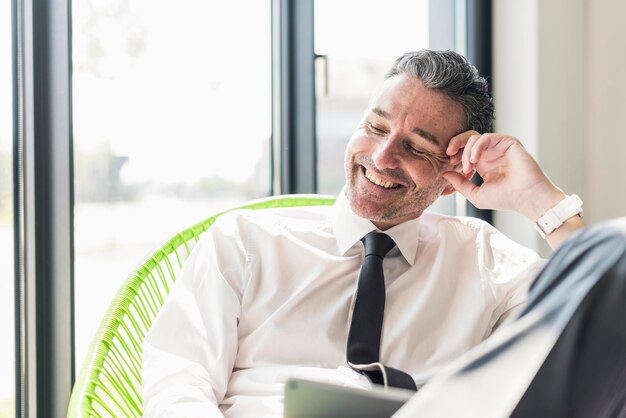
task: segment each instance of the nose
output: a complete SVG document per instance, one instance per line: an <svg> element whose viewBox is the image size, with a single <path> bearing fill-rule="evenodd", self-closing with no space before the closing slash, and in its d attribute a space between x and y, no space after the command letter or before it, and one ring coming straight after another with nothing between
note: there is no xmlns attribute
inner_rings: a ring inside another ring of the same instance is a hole
<svg viewBox="0 0 626 418"><path fill-rule="evenodd" d="M372 159L376 167L380 170L397 168L399 165L399 158L398 151L399 141L393 137L388 137L387 139L378 143L372 155Z"/></svg>

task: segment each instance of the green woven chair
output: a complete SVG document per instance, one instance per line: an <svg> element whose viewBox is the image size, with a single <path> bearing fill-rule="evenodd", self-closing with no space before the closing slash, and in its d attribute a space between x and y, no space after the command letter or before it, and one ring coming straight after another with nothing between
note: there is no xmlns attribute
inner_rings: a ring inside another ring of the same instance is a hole
<svg viewBox="0 0 626 418"><path fill-rule="evenodd" d="M104 317L89 350L74 386L68 409L68 417L142 417L141 381L142 342L173 284L182 270L183 263L201 236L221 214L240 208L257 209L298 206L331 205L334 201L334 197L319 195L284 195L251 201L238 207L225 210L177 234L154 252L138 267L133 271L119 290Z"/></svg>

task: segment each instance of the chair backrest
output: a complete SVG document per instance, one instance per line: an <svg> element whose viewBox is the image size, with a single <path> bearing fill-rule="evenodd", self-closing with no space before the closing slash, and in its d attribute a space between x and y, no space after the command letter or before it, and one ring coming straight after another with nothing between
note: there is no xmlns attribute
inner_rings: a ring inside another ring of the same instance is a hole
<svg viewBox="0 0 626 418"><path fill-rule="evenodd" d="M299 206L332 205L335 199L328 195L284 195L256 200L218 213L177 234L157 249L131 273L114 298L103 319L81 368L73 389L67 417L142 417L141 381L142 343L173 284L182 270L183 264L200 237L221 214L237 209L260 209Z"/></svg>

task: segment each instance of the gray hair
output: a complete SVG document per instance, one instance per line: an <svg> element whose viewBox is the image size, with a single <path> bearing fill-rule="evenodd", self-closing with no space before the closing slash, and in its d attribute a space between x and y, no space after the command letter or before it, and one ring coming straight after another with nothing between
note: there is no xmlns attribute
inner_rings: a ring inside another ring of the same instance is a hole
<svg viewBox="0 0 626 418"><path fill-rule="evenodd" d="M494 108L487 82L484 78L480 76L476 68L463 56L453 51L447 50L434 51L430 50L420 50L404 54L398 58L385 76L385 80L398 75L405 74L419 78L425 87L439 91L449 97L461 106L466 116L466 125L463 130L471 129L483 133L492 131L494 118Z"/></svg>

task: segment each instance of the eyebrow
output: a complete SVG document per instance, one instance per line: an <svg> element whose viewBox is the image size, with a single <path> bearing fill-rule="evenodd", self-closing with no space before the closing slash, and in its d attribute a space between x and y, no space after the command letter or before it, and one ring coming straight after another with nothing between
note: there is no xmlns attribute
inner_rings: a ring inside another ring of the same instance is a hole
<svg viewBox="0 0 626 418"><path fill-rule="evenodd" d="M434 145L439 146L439 142L436 137L436 136L431 133L420 128L417 127L412 129L412 132L422 137ZM391 115L387 112L377 107L375 107L370 110L374 113L384 118L389 119L391 118Z"/></svg>

